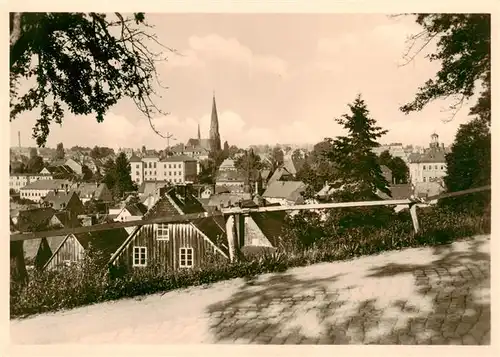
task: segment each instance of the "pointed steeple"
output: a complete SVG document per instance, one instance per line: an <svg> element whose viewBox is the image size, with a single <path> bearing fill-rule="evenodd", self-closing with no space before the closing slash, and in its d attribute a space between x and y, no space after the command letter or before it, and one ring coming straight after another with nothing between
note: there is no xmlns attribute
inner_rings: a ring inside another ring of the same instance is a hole
<svg viewBox="0 0 500 357"><path fill-rule="evenodd" d="M209 134L210 142L210 151L214 152L216 151L220 151L221 149L221 142L220 138L219 129L218 117L215 98L215 92L213 95L212 111L211 116L211 121Z"/></svg>

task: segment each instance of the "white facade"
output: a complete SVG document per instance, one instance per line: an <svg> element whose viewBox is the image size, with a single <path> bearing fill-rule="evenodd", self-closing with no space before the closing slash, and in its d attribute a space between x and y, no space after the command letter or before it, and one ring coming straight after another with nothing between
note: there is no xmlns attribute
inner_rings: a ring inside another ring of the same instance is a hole
<svg viewBox="0 0 500 357"><path fill-rule="evenodd" d="M180 184L193 181L198 172L196 160L185 156L174 156L160 161L159 157L151 158L142 158L142 161L135 161L131 162L131 179L138 184L141 184L146 181L167 181L176 184Z"/></svg>
<svg viewBox="0 0 500 357"><path fill-rule="evenodd" d="M21 191L19 190L29 184L38 180L52 180L53 176L49 174L45 174L39 173L41 174L11 174L9 182L9 189L13 190L17 193Z"/></svg>
<svg viewBox="0 0 500 357"><path fill-rule="evenodd" d="M417 162L415 163L410 163L409 166L411 182L413 184L429 182L436 180L442 179L446 174L446 162L435 163Z"/></svg>

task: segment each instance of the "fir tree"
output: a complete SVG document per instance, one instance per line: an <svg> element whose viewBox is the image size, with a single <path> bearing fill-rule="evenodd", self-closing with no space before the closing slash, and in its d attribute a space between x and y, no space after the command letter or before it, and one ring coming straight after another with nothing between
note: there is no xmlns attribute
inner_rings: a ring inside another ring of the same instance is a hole
<svg viewBox="0 0 500 357"><path fill-rule="evenodd" d="M336 176L337 182L335 186L339 188L344 187L339 192L339 198L342 200L370 200L376 197L375 192L378 190L390 195L389 184L383 176L377 157L372 149L379 146L377 139L384 135L388 131L376 126L376 121L369 116L369 112L364 101L361 99L361 95L358 95L353 104L349 104L351 114L346 114L335 120L348 132L348 136L339 136L334 140L331 139L332 149L327 155L334 163L337 171Z"/></svg>
<svg viewBox="0 0 500 357"><path fill-rule="evenodd" d="M115 162L114 173L115 179L114 192L117 197L123 197L124 193L129 192L134 190L134 185L131 178L131 168L129 163L126 157L125 153L121 152L117 157Z"/></svg>

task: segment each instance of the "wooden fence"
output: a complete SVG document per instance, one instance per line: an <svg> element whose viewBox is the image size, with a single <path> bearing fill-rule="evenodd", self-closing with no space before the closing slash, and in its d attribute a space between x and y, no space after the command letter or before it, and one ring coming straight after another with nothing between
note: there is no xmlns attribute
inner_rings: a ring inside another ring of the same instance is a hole
<svg viewBox="0 0 500 357"><path fill-rule="evenodd" d="M41 238L107 230L119 228L132 227L163 223L179 223L188 222L205 217L218 216L231 216L227 221L226 229L228 236L228 241L231 246L233 241L240 241L239 237L232 237L234 231L237 235L240 229L233 229L244 215L259 212L293 211L308 210L317 210L354 207L383 206L407 206L410 212L415 232L420 230L416 208L428 206L433 202L443 198L460 196L483 191L491 190L491 185L450 193L446 193L428 197L424 199L418 198L412 198L397 200L363 201L296 205L292 206L273 206L253 208L241 208L237 207L225 209L219 212L212 213L204 212L204 213L180 215L142 220L136 220L124 222L118 222L88 226L36 232L25 232L13 233L10 235L11 247L11 259L15 258L17 268L22 271L26 270L24 263L24 258L23 241Z"/></svg>

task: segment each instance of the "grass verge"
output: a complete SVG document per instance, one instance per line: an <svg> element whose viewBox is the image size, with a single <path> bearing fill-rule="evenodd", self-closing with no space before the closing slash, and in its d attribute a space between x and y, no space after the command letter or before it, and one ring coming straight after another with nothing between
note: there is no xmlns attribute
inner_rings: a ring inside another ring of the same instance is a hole
<svg viewBox="0 0 500 357"><path fill-rule="evenodd" d="M350 259L361 256L410 247L447 244L457 239L490 232L490 215L472 215L464 213L451 213L437 208L421 212L419 216L422 230L419 234L414 234L410 219L398 219L385 228L373 229L354 228L337 235L333 234L319 240L307 248L281 249L274 253L230 264L214 263L195 269L166 272L152 267L141 269L120 278L112 278L90 259L86 259L81 265L66 267L60 270L31 273L28 285L24 286L11 282L10 303L11 318L28 316L34 314L72 308L111 300L169 291L175 289L212 283L235 278L247 278L266 273L285 271L289 268L309 265L321 262L329 262Z"/></svg>

